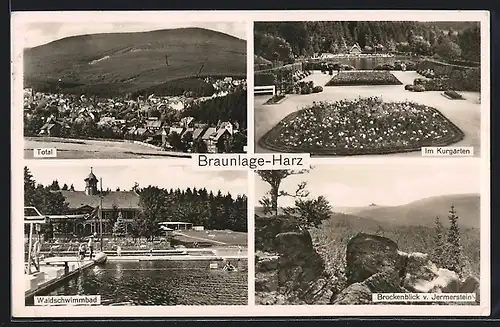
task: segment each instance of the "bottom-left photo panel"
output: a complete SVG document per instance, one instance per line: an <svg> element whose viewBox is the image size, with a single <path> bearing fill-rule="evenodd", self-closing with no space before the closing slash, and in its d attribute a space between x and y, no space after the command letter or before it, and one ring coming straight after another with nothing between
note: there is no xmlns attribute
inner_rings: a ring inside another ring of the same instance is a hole
<svg viewBox="0 0 500 327"><path fill-rule="evenodd" d="M248 305L248 264L247 209L248 175L246 171L199 171L190 166L152 165L84 165L80 162L74 165L29 165L24 167L24 284L15 286L16 293L24 292L25 306L42 305L63 305L66 300L68 305L143 306L207 305Z"/></svg>

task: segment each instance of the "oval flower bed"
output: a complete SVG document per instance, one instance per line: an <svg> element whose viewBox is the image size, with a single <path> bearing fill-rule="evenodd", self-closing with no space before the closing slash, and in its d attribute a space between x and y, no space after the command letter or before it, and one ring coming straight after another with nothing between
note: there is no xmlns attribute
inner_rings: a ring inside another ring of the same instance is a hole
<svg viewBox="0 0 500 327"><path fill-rule="evenodd" d="M286 117L259 140L259 144L263 147L278 152L301 153L309 153L319 155L344 155L381 154L416 151L425 146L445 146L460 141L464 136L461 130L434 108L411 102L382 102L381 98L371 97L352 100L344 100L333 102L321 102L293 113Z"/></svg>
<svg viewBox="0 0 500 327"><path fill-rule="evenodd" d="M393 74L387 71L342 71L333 77L325 86L343 86L366 85L402 85L402 82L397 79Z"/></svg>

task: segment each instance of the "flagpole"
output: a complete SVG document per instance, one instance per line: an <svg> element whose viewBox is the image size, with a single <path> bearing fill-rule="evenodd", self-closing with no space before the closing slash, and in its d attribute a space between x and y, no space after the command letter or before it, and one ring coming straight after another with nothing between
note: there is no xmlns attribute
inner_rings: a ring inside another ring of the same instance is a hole
<svg viewBox="0 0 500 327"><path fill-rule="evenodd" d="M100 179L100 186L101 190L100 195L100 213L99 218L100 222L100 247L101 253L103 250L103 240L102 227L103 229L102 220L102 200L103 196L102 191L102 176Z"/></svg>

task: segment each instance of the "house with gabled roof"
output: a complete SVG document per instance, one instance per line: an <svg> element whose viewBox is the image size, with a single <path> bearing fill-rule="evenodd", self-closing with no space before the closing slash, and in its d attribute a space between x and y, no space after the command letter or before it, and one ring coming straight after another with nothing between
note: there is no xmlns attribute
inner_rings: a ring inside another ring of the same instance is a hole
<svg viewBox="0 0 500 327"><path fill-rule="evenodd" d="M362 50L358 43L356 43L350 48L349 53L350 54L361 54L362 52Z"/></svg>
<svg viewBox="0 0 500 327"><path fill-rule="evenodd" d="M113 220L120 214L124 220L127 232L131 231L133 227L133 222L141 210L140 203L140 196L134 191L116 191L100 192L98 186L98 178L93 174L92 167L89 175L84 179L85 183L85 190L81 191L71 190L66 190L54 191L62 193L69 208L69 214L73 215L86 214L90 214L89 219L67 217L60 218L55 222L51 222L53 226L53 231L60 231L59 224L65 224L64 230L67 232L55 232L54 237L83 236L88 236L94 233L100 233L101 218L102 216L102 227L103 235L111 235L113 231Z"/></svg>

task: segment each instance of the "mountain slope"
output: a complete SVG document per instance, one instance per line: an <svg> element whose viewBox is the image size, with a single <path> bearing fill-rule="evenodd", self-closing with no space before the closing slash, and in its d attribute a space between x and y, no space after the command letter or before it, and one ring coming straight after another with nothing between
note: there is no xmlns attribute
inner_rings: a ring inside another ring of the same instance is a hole
<svg viewBox="0 0 500 327"><path fill-rule="evenodd" d="M427 198L404 205L391 207L372 207L356 212L351 213L359 217L370 218L378 221L404 225L414 225L433 226L436 216L440 217L442 222L446 226L448 222L447 218L450 207L453 204L459 218L459 225L476 228L480 228L480 198L478 194L461 194L457 195L447 195Z"/></svg>
<svg viewBox="0 0 500 327"><path fill-rule="evenodd" d="M132 33L112 33L75 36L62 39L24 51L24 63L25 85L35 87L39 84L57 82L60 78L62 87L74 88L89 86L109 87L120 93L132 92L170 81L195 76L199 73L202 66L201 75L241 76L246 74L246 42L230 35L201 28L182 28L174 29Z"/></svg>

